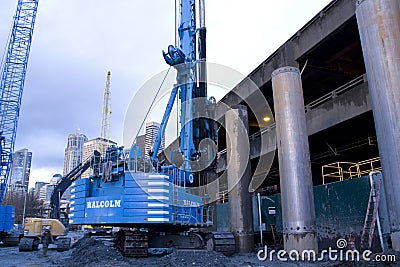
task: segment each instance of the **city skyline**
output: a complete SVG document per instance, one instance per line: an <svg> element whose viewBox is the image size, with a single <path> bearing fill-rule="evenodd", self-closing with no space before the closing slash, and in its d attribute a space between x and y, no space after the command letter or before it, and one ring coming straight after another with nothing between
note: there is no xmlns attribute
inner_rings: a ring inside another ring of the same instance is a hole
<svg viewBox="0 0 400 267"><path fill-rule="evenodd" d="M67 140L67 146L65 149L64 160L63 175L56 173L52 174L49 182L43 181L43 178L39 178L35 179L35 183L28 188L36 188L37 183L42 184L41 191L49 189L45 185L54 184L50 181L54 180L54 177L63 177L80 163L86 159L92 154L94 150L98 150L101 138L99 137L91 139L88 139L86 135L81 133L75 132L76 133L69 134ZM145 150L146 145L152 146L158 133L159 128L160 124L156 122L152 121L146 123L145 131L149 136L149 140L146 139L146 133L142 135L138 136L137 141L141 140L143 143L143 150L141 144L139 147L143 153ZM89 169L82 173L82 177L90 177L93 168L89 168ZM115 141L103 139L103 144L114 145L118 145ZM165 138L163 137L159 150L164 149L165 145ZM68 198L70 194L68 189L63 195L63 199ZM42 188L46 187L46 189ZM157 129L153 128L156 127ZM32 154L31 152L28 153Z"/></svg>

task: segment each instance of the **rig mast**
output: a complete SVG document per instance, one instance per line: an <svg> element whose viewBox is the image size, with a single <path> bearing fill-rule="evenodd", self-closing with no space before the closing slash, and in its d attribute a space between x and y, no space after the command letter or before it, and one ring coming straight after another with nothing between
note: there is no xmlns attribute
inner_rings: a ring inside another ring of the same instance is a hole
<svg viewBox="0 0 400 267"><path fill-rule="evenodd" d="M215 143L217 140L217 134L214 120L208 119L213 117L212 112L214 104L213 98L207 99L206 49L206 31L204 15L204 0L199 0L199 26L196 22L196 0L180 0L180 20L178 29L179 41L179 46L169 45L167 51L163 51L164 58L167 64L173 67L177 70L177 74L176 83L171 93L152 152L151 160L157 163L157 156L160 144L175 100L178 94L181 103L180 114L180 118L181 128L179 140L180 144L179 151L181 153L183 163L179 166L174 166L187 173L189 183L193 183L193 177L192 172L199 172L198 162L203 162L200 166L213 166L215 152L212 144L207 144L203 149L199 147L202 140L210 139Z"/></svg>

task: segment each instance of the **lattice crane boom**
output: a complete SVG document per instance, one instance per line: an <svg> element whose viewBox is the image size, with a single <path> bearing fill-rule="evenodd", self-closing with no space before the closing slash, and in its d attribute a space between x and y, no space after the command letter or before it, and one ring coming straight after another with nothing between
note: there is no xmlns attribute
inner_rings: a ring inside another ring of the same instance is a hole
<svg viewBox="0 0 400 267"><path fill-rule="evenodd" d="M109 145L110 137L110 130L111 108L111 73L112 72L108 71L106 79L106 82L104 90L102 106L102 117L101 130L100 137L99 148L101 155L104 155L106 150ZM104 142L102 141L107 140Z"/></svg>
<svg viewBox="0 0 400 267"><path fill-rule="evenodd" d="M1 145L0 180L0 204L3 199L11 167L19 115L28 61L31 45L37 10L39 0L18 0L17 9L14 18L11 34L8 43L5 59L1 67L0 100L0 134L2 137Z"/></svg>

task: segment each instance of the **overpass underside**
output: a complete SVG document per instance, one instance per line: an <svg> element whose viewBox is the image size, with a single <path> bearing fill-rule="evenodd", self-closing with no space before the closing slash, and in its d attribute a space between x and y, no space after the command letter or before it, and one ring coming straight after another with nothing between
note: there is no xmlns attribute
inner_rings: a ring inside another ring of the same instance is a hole
<svg viewBox="0 0 400 267"><path fill-rule="evenodd" d="M252 174L261 177L267 177L258 190L279 190L279 167L276 153L271 167L255 171L261 155L272 155L276 149L274 122L261 125L257 121L254 114L246 101L252 98L253 93L249 90L251 82L255 83L268 102L273 114L274 110L271 76L272 72L280 67L291 66L299 68L301 73L309 141L313 183L317 185L322 183L322 166L336 162L358 162L379 157L374 121L372 112L362 49L355 12L356 6L356 0L337 0L332 2L319 13L252 72L247 76L251 81L245 79L220 101L232 107L238 105L244 105L248 107L249 117L249 134ZM226 168L226 150L225 129L221 127L219 133L218 173L222 173ZM221 180L220 185L220 191L227 190L227 185ZM244 100L237 96L249 91L248 97ZM264 145L260 146L262 136L264 140Z"/></svg>

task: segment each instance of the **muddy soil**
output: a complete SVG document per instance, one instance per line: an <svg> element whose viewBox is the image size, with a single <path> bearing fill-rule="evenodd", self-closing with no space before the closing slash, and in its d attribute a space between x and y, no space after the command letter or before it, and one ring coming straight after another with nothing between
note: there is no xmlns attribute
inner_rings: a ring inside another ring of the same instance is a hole
<svg viewBox="0 0 400 267"><path fill-rule="evenodd" d="M272 266L258 261L255 254L243 255L231 257L227 257L222 254L213 251L199 250L177 250L168 255L160 256L150 256L146 258L129 258L125 257L114 247L110 247L98 240L88 238L84 238L79 240L70 258L64 261L61 265L63 267L75 267L86 266L90 267L105 266L119 266L123 267L128 266L140 266L151 267L156 266L165 267L174 266L178 267L195 266L214 266L218 267L229 266Z"/></svg>
<svg viewBox="0 0 400 267"><path fill-rule="evenodd" d="M111 242L98 240L90 238L82 238L75 244L71 250L64 252L58 252L54 249L50 249L48 253L48 257L42 257L42 250L29 252L18 252L18 247L0 247L0 266L10 267L13 266L19 267L23 266L66 267L103 267L119 266L123 267L128 266L159 266L163 267L172 266L182 267L191 266L247 266L251 267L262 266L310 266L314 267L321 266L366 266L370 267L375 266L400 266L399 262L393 263L361 262L356 263L348 262L333 262L328 260L313 263L307 262L280 262L275 257L273 261L259 261L255 253L227 257L222 254L212 251L198 250L194 251L184 250L177 250L168 255L160 256L150 256L146 258L129 258L125 257L113 246ZM400 260L400 253L390 252L396 255L396 259Z"/></svg>
<svg viewBox="0 0 400 267"><path fill-rule="evenodd" d="M70 257L71 255L71 251L62 252L58 252L54 249L49 249L47 257L43 257L41 249L36 251L28 252L19 252L18 247L6 247L0 246L0 266L9 267L19 267L23 266L30 267L43 267L41 266L56 267L61 266L59 262Z"/></svg>

